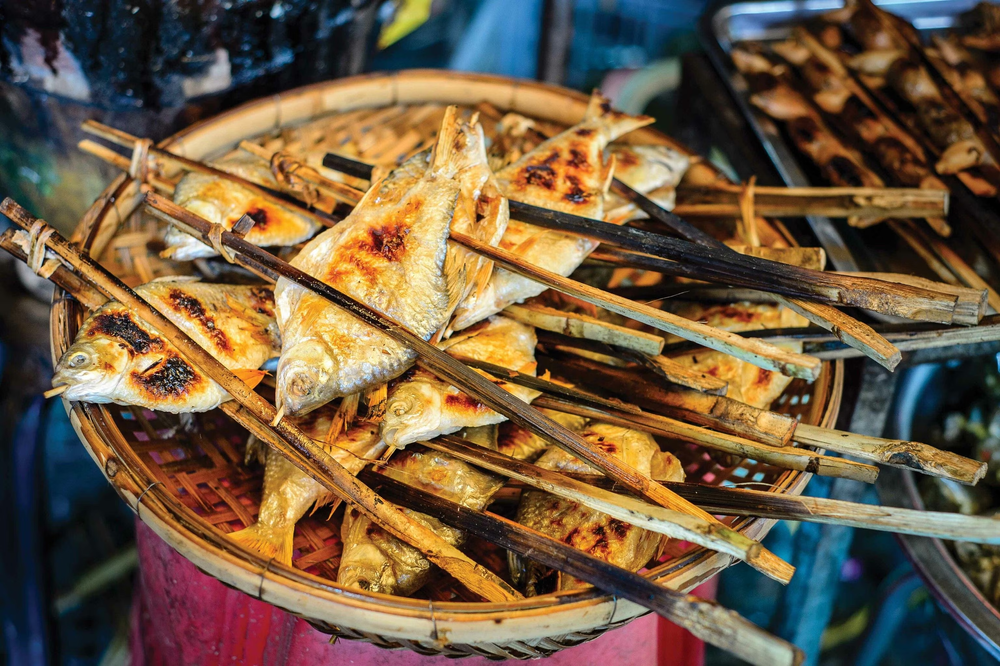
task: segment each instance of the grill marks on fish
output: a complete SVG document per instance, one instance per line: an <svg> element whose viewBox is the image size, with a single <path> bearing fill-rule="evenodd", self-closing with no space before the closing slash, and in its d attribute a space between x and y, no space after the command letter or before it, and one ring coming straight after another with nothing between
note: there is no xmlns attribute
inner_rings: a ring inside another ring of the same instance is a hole
<svg viewBox="0 0 1000 666"><path fill-rule="evenodd" d="M111 337L121 341L122 345L133 355L138 354L144 354L163 349L164 343L162 339L152 336L135 321L130 313L122 311L123 312L109 312L96 315L92 321L91 326L87 327L85 335L92 338L99 335Z"/></svg>
<svg viewBox="0 0 1000 666"><path fill-rule="evenodd" d="M574 205L586 204L594 193L587 190L582 179L596 171L595 161L600 162L600 158L594 159L592 142L586 141L570 141L568 145L560 146L551 150L545 155L536 157L524 165L514 184L521 187L536 186L560 195L564 201Z"/></svg>
<svg viewBox="0 0 1000 666"><path fill-rule="evenodd" d="M171 289L168 298L173 309L201 325L220 351L232 352L232 346L227 335L216 326L215 318L207 313L202 303L194 296L177 289Z"/></svg>
<svg viewBox="0 0 1000 666"><path fill-rule="evenodd" d="M176 354L171 354L149 369L141 372L135 371L131 373L132 382L147 393L152 400L173 399L178 399L192 392L202 383L206 381L204 377L195 371L186 361Z"/></svg>

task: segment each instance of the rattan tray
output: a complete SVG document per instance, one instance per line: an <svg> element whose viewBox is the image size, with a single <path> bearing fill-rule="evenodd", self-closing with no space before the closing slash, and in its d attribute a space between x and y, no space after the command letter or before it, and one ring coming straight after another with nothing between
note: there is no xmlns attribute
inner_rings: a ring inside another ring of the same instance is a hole
<svg viewBox="0 0 1000 666"><path fill-rule="evenodd" d="M593 589L535 597L512 603L463 602L460 591L446 584L426 599L396 597L341 588L334 582L340 553L338 517L329 523L323 510L300 522L296 532L294 566L288 567L264 559L230 541L225 534L251 524L258 510L263 470L242 464L247 434L220 412L199 415L196 434L184 434L175 416L107 405L67 403L71 422L93 458L122 499L165 541L211 576L250 595L302 616L322 631L391 648L408 648L423 654L480 655L498 658L532 658L590 640L647 612L640 606L606 596ZM320 84L252 102L191 127L164 141L162 145L184 156L200 159L230 151L241 139L265 136L280 140L282 129L334 114L344 114L342 133L360 147L362 159L391 161L400 145L412 148L433 137L432 106L455 104L474 106L482 101L557 125L573 124L583 116L587 98L580 93L542 84L486 76L433 71L410 71L389 75L371 75ZM73 237L130 285L175 272L178 267L157 258L157 229L148 217L136 212L140 195L137 184L122 173L87 211ZM800 494L811 475L746 461L727 468L693 444L678 450L689 480L713 484L754 481L771 485L772 492ZM795 380L773 408L813 424L832 426L839 408L843 372L840 362L825 364L820 378L811 385ZM689 591L731 564L732 558L698 547L678 545L669 557L647 573L665 585ZM57 359L70 345L84 314L78 304L57 292L51 315L52 356ZM733 523L749 537L763 538L775 521L740 518ZM666 144L685 150L660 133L646 129L627 136L630 142Z"/></svg>

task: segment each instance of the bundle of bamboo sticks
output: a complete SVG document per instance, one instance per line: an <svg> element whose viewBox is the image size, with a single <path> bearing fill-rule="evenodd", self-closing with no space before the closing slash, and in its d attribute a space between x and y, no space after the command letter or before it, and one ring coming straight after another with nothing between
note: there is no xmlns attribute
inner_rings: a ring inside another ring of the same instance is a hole
<svg viewBox="0 0 1000 666"><path fill-rule="evenodd" d="M269 282L281 277L296 282L416 351L419 365L552 444L561 447L605 473L606 477L578 479L486 452L450 436L426 444L522 483L564 496L647 529L724 552L781 581L788 582L793 567L709 514L778 516L832 522L991 543L1000 539L992 520L925 513L875 512L850 505L807 501L769 502L773 494L736 491L705 495L682 485L667 486L608 455L471 369L541 391L535 406L592 417L791 469L873 482L879 470L873 465L827 456L795 445L825 448L966 483L979 481L986 466L921 444L869 438L799 424L791 418L724 398L725 382L686 370L662 355L664 338L577 315L575 326L549 325L562 331L545 360L568 376L585 376L576 389L480 363L453 358L383 315L243 239L253 220L246 216L229 231L213 235L213 225L167 199L173 181L155 168L159 161L226 179L329 225L336 223L335 207L357 201L361 192L328 180L291 157L244 149L290 172L282 183L306 183L311 190L273 191L156 147L112 128L89 124L86 129L119 145L143 148L152 162L131 171L144 179L148 212L207 242L218 242L233 253L234 262ZM415 547L481 597L494 601L516 598L516 591L374 493L373 484L390 500L431 513L444 520L656 611L753 663L796 663L799 651L734 615L664 588L485 511L478 512L409 490L402 494L387 478L366 473L356 480L275 409L156 310L72 244L9 199L0 204L1 211L60 259L49 278L90 308L110 297L127 305L233 396L224 411L341 499L360 509L385 530ZM533 223L614 244L613 253L676 275L749 287L773 294L863 352L893 366L892 343L830 306L848 304L944 324L976 324L983 315L983 292L873 277L831 274L744 255L710 240L675 215L657 214L683 240L512 203L512 212ZM819 371L818 358L786 352L757 338L733 335L546 271L502 250L453 234L454 242L532 280L658 329L785 374L813 380ZM636 364L626 371L557 350L595 345L612 357ZM124 157L90 141L84 149L121 166ZM9 231L0 237L0 246L22 259L30 259ZM540 313L527 306L519 314L539 326L541 318L566 317L566 313ZM351 176L371 178L371 166L343 163ZM604 490L605 482L632 495Z"/></svg>

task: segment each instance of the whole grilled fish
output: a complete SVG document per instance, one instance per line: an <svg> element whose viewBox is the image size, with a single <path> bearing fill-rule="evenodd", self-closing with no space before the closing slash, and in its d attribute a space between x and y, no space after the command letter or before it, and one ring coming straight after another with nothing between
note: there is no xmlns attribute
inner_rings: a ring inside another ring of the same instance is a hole
<svg viewBox="0 0 1000 666"><path fill-rule="evenodd" d="M52 384L70 386L63 395L70 400L138 406L171 413L209 411L231 397L224 389L191 365L174 346L120 303L112 301L95 311L83 324L73 343L58 362ZM158 279L135 288L136 293L155 307L230 370L255 371L280 348L271 289L263 286L242 286L200 283L183 278ZM248 378L254 373L243 373Z"/></svg>
<svg viewBox="0 0 1000 666"><path fill-rule="evenodd" d="M644 116L631 116L611 110L609 101L595 92L583 121L539 145L520 159L497 173L503 193L511 199L550 209L601 219L604 213L604 198L610 181L611 167L604 162L603 153L609 143L623 134L651 123L654 119ZM570 274L596 246L595 242L572 235L551 231L511 219L499 246L516 254L528 262L564 276ZM508 305L536 296L546 289L544 285L497 267L485 289L479 294L474 294L461 303L450 326L451 330L460 330L501 310Z"/></svg>
<svg viewBox="0 0 1000 666"><path fill-rule="evenodd" d="M350 587L389 594L408 595L423 586L431 570L431 564L420 551L388 534L355 509L346 509L341 532L343 549L337 583ZM503 477L486 472L446 454L409 449L396 454L385 466L376 470L394 479L477 510L485 507L504 482ZM404 509L410 517L422 523L453 545L460 545L465 538L462 532L420 512ZM471 429L465 436L495 449L492 441L484 441L493 427Z"/></svg>
<svg viewBox="0 0 1000 666"><path fill-rule="evenodd" d="M213 223L219 223L229 230L246 213L256 221L246 236L247 241L259 246L290 246L305 241L319 230L320 225L312 219L302 216L291 208L273 203L253 191L234 182L199 172L189 172L178 183L174 193L174 202ZM233 174L253 183L277 189L278 184L268 167L256 157L240 153L211 164L217 169ZM218 255L215 249L171 225L167 230L164 240L167 246L162 255L178 261L185 261Z"/></svg>
<svg viewBox="0 0 1000 666"><path fill-rule="evenodd" d="M392 387L389 393L381 429L382 436L388 444L400 448L414 442L431 439L439 435L453 433L463 428L496 424L507 419L428 371L418 369L409 377ZM536 368L534 353L537 342L533 328L503 316L495 316L480 326L471 337L463 337L447 348L448 353L456 357L484 361L533 376ZM529 404L540 392L504 382L497 382L499 386Z"/></svg>
<svg viewBox="0 0 1000 666"><path fill-rule="evenodd" d="M446 324L449 308L449 288L444 272L448 234L463 187L462 171L480 168L478 160L486 161L483 150L468 150L470 141L481 140L481 135L462 123L455 107L448 107L430 167L416 180L410 173L390 175L384 184L373 186L346 220L310 241L292 264L395 320L426 341ZM277 374L277 393L286 413L299 416L339 396L353 394L385 382L399 375L415 360L413 351L319 296L281 278L275 290L278 321L282 331L283 347Z"/></svg>
<svg viewBox="0 0 1000 666"><path fill-rule="evenodd" d="M636 572L655 555L661 539L660 535L637 527L572 501L542 491L526 490L522 494L517 513L518 522L620 567ZM652 476L654 472L664 480L683 481L684 474L679 461L670 454L661 451L651 434L603 423L593 423L579 432L583 438L643 473ZM533 562L521 562L517 557L510 557L511 571L516 583L524 582L527 595L531 596L549 591L546 586L565 591L587 585L571 576L562 576ZM598 473L589 465L556 447L551 447L534 464L546 469L565 472ZM558 577L558 585L547 585L553 575Z"/></svg>
<svg viewBox="0 0 1000 666"><path fill-rule="evenodd" d="M311 506L320 507L333 499L324 487L296 467L283 456L268 447L265 452L265 472L262 498L256 524L229 535L233 540L281 563L291 566L295 525ZM326 452L353 474L357 474L365 465L381 456L386 447L379 436L377 424L361 421L331 444L324 443L337 409L327 408L317 410L300 419L290 419L310 438L322 442Z"/></svg>

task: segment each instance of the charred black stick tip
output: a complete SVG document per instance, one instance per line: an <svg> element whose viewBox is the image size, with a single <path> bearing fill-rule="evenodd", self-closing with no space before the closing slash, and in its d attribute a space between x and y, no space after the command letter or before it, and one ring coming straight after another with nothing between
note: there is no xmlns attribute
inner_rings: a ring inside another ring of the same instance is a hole
<svg viewBox="0 0 1000 666"><path fill-rule="evenodd" d="M323 159L323 166L335 170L339 171L348 175L364 179L370 179L373 171L373 166L369 164L340 155L333 153L327 153Z"/></svg>

